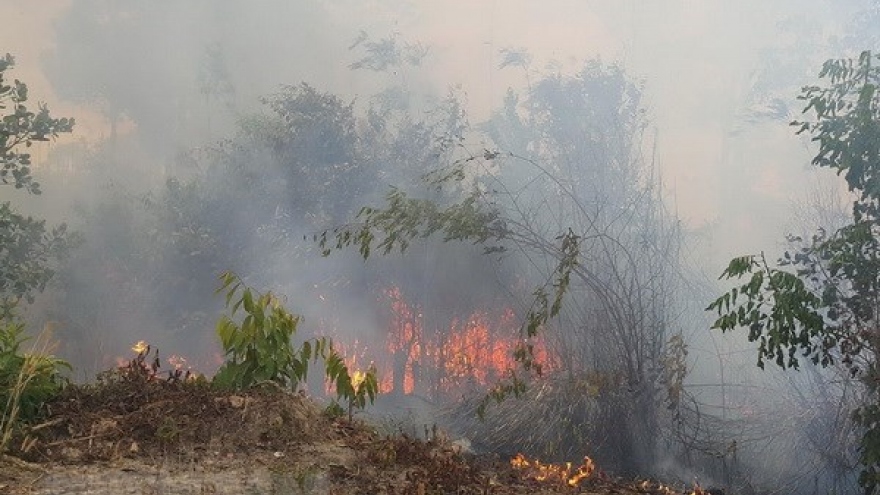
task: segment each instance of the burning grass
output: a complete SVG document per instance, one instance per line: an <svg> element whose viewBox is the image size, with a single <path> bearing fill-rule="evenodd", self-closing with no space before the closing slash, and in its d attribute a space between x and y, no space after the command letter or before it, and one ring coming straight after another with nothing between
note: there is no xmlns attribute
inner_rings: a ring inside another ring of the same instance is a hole
<svg viewBox="0 0 880 495"><path fill-rule="evenodd" d="M545 464L536 459L529 460L524 454L518 454L510 461L513 468L524 473L524 475L539 481L557 482L564 486L576 487L592 476L596 469L595 463L589 457L585 457L581 465L574 467L570 461L563 464Z"/></svg>

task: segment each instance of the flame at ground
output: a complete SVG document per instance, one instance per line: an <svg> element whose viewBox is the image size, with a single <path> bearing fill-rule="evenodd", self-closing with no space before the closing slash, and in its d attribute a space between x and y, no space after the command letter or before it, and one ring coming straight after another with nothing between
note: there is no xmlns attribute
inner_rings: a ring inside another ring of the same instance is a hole
<svg viewBox="0 0 880 495"><path fill-rule="evenodd" d="M156 351L156 360L148 364L148 356L153 348L146 340L140 340L130 347L131 351L137 355L134 359L118 356L114 358L117 370L123 370L135 366L139 363L147 370L149 374L148 378L152 380L159 378L161 364L158 360L158 351ZM176 354L173 354L165 360L172 369L168 372L170 376L174 375L178 377L182 377L188 380L196 380L202 375L194 370L187 358Z"/></svg>
<svg viewBox="0 0 880 495"><path fill-rule="evenodd" d="M454 318L438 328L427 328L423 316L423 308L409 302L398 287L393 286L383 292L378 302L387 309L386 320L388 327L385 343L380 355L372 354L378 369L380 392L415 393L431 396L441 393L459 392L468 387L484 387L497 381L519 365L514 358L514 350L523 343L532 345L535 361L542 363L544 369L553 368L548 361L549 354L542 339L533 339L527 342L518 337L519 331L516 314L510 309L475 311L465 317ZM350 369L357 369L357 363L365 361L364 348L356 343L343 351Z"/></svg>
<svg viewBox="0 0 880 495"><path fill-rule="evenodd" d="M649 481L645 480L647 481L643 481L638 485L639 489L647 493L650 493L658 495L676 495L680 493L667 486L662 484ZM693 492L688 495L704 495L702 491L698 492L700 493Z"/></svg>
<svg viewBox="0 0 880 495"><path fill-rule="evenodd" d="M518 454L510 461L513 468L524 473L524 475L537 481L558 482L573 487L577 486L584 480L590 477L595 472L595 464L589 457L585 457L581 465L574 467L570 461L564 464L545 464L535 459L529 460L522 453Z"/></svg>
<svg viewBox="0 0 880 495"><path fill-rule="evenodd" d="M313 330L313 334L331 337L335 350L342 356L348 371L361 370L375 366L379 394L413 394L432 399L472 392L481 393L521 366L513 357L518 348L532 348L534 361L541 364L542 371L557 369L543 337L525 339L521 337L521 318L514 310L504 307L487 307L460 313L445 320L434 311L434 319L426 317L426 308L414 302L396 284L378 291L376 302L378 310L375 316L382 336L374 339L368 331L352 338L337 315L339 302L322 294L315 296L321 303L329 305ZM333 385L325 383L322 388L325 394L333 394Z"/></svg>

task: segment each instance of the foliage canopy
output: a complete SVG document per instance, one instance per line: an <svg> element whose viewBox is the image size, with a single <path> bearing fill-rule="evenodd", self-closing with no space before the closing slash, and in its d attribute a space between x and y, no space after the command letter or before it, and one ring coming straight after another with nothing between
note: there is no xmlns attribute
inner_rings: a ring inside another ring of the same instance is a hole
<svg viewBox="0 0 880 495"><path fill-rule="evenodd" d="M36 113L25 105L28 99L28 88L24 83L16 79L10 83L6 77L6 71L14 66L14 58L7 54L0 59L0 110L6 111L0 120L0 185L11 185L18 189L25 189L34 194L40 194L40 184L34 180L31 171L31 154L25 151L37 142L48 141L62 133L72 132L74 120L67 118L52 118L46 104L39 104Z"/></svg>
<svg viewBox="0 0 880 495"><path fill-rule="evenodd" d="M834 169L855 195L850 223L833 232L819 231L809 240L789 235L788 240L793 247L771 267L763 255L738 257L731 261L720 278L745 281L712 302L707 309L719 314L712 327L727 331L743 327L749 330L749 340L759 342L758 365L763 368L765 361L770 360L782 368L799 366L799 359L806 358L822 366L843 365L853 377L859 378L866 391L865 402L854 413L854 419L865 430L860 449L863 469L859 482L872 491L880 487L880 368L877 363L880 350L880 171L880 71L876 65L878 56L866 51L856 60L827 60L818 76L828 83L804 87L799 99L807 103L803 112L812 118L793 122L799 133L807 133L818 146L812 165Z"/></svg>
<svg viewBox="0 0 880 495"><path fill-rule="evenodd" d="M12 317L12 309L21 297L31 302L35 292L42 291L53 274L53 262L65 253L72 241L63 224L50 230L46 228L45 222L17 213L7 201L0 204L0 320ZM41 192L39 183L33 178L31 156L27 150L36 142L47 141L63 133L71 133L74 123L73 119L52 117L46 105L40 104L36 113L27 107L28 91L27 85L16 79L9 83L7 71L14 66L14 58L8 54L0 59L0 115L0 186L11 186L37 195Z"/></svg>

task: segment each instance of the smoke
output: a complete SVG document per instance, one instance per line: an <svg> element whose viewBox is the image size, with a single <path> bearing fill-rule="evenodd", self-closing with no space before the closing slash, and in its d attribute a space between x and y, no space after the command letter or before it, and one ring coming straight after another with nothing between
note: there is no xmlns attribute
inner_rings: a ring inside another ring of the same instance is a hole
<svg viewBox="0 0 880 495"><path fill-rule="evenodd" d="M419 242L405 255L363 261L353 251L322 258L311 236L351 220L362 205L378 205L390 185L437 200L454 201L455 191L439 197L419 187L420 174L491 146L530 155L522 125L529 94L562 95L546 81L564 83L592 62L601 67L617 66L638 91L644 137L635 155L652 175L623 177L641 185L652 184L666 218L681 234L665 336L681 332L689 345L686 414L706 422L663 434L690 442L691 460L659 456L656 471L683 478L710 476L721 485L737 478L765 487L807 467L813 459L786 465L776 460L805 450L800 425L819 425L846 438L846 424L815 395L850 399L850 391L822 389L834 380L817 371L795 376L754 369L755 349L742 336L708 333L707 295L720 293L714 279L730 256L781 248L784 233L834 221L830 208L790 223L801 211L802 192L834 180L808 168L812 149L786 125L799 113L798 89L811 83L825 58L850 56L877 43L876 7L868 1L541 2L283 1L249 3L228 1L154 2L84 0L45 2L39 7L3 5L15 15L3 47L18 57L17 76L59 116L74 116L79 123L74 138L37 149L42 197L1 191L29 214L69 223L87 239L59 273L55 284L28 312L33 321L59 320L65 354L86 379L124 354L133 342L145 338L166 353L183 353L208 372L216 363L212 326L223 302L212 294L219 271L234 269L252 286L283 294L291 310L305 315L304 334L324 333L366 347L363 360L379 359L387 342L390 316L381 291L397 286L422 315L421 324L432 332L479 309L523 302L532 287L528 273L548 268L512 257L502 261L481 256L479 247ZM846 476L847 441L836 461L815 461L815 477L797 481L810 489ZM614 193L606 176L578 177L575 165L561 164L585 194ZM592 122L558 119L556 132L586 132ZM794 405L811 408L784 428L773 422ZM506 177L508 185L530 181L526 167ZM835 205L835 194L805 200Z"/></svg>

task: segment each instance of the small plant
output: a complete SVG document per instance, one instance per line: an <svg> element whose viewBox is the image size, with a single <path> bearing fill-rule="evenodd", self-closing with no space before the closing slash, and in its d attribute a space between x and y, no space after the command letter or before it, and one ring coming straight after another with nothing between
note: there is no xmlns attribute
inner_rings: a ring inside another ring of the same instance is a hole
<svg viewBox="0 0 880 495"><path fill-rule="evenodd" d="M220 276L221 286L216 292L226 292L226 306L231 314L222 316L217 325L217 332L227 359L214 377L214 385L222 388L243 389L265 382L271 382L294 390L307 378L309 363L323 358L325 365L325 376L335 387L339 399L346 401L350 418L353 408L363 409L368 399L372 404L378 390L375 368L371 368L365 373L357 373L352 377L343 359L334 349L331 340L323 337L306 340L300 347L294 347L292 340L295 336L301 317L290 313L271 292L261 294L243 284L241 279L229 271ZM245 315L239 322L234 319L241 310Z"/></svg>
<svg viewBox="0 0 880 495"><path fill-rule="evenodd" d="M368 401L373 403L378 392L378 381L375 366L371 366L366 372L356 371L353 375L349 373L348 367L337 353L333 352L325 358L326 376L333 384L339 399L346 402L349 422L352 418L354 408L363 409Z"/></svg>
<svg viewBox="0 0 880 495"><path fill-rule="evenodd" d="M227 272L221 275L222 284L217 293L226 291L226 306L230 314L224 316L218 321L216 329L227 359L214 377L214 383L221 388L243 389L267 381L295 389L306 378L310 361L314 361L328 353L331 345L330 339L316 338L305 342L296 350L293 345L292 340L296 333L301 317L290 313L271 292L261 294L248 287L234 274ZM239 323L233 319L241 310L246 314Z"/></svg>
<svg viewBox="0 0 880 495"><path fill-rule="evenodd" d="M21 352L21 346L29 339L24 335L25 325L19 322L7 322L0 326L0 404L3 408L0 420L0 453L6 448L16 424L37 419L44 403L58 394L67 382L61 372L63 368L70 369L69 363L51 356L53 345L50 339L48 329L44 330L35 341L30 352Z"/></svg>

